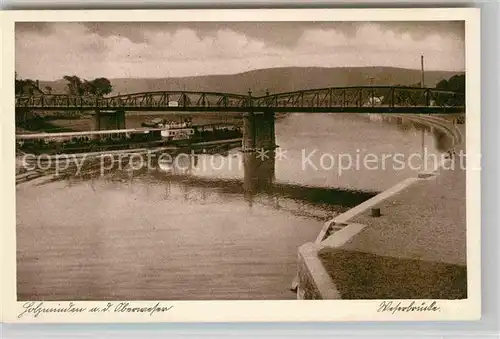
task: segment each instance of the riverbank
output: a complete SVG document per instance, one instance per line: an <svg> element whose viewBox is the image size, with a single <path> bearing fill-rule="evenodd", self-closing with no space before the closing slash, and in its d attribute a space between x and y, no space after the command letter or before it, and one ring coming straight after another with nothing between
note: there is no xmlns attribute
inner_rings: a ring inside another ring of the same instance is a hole
<svg viewBox="0 0 500 339"><path fill-rule="evenodd" d="M298 299L424 299L441 298L448 299L465 298L467 294L465 191L465 158L460 156L465 150L465 125L455 126L445 120L439 120L433 117L417 117L444 131L453 139L453 147L457 155L451 159L446 159L438 172L425 174L415 178L410 178L326 223L316 242L303 245L299 250L299 268ZM372 216L373 210L380 211L381 216Z"/></svg>

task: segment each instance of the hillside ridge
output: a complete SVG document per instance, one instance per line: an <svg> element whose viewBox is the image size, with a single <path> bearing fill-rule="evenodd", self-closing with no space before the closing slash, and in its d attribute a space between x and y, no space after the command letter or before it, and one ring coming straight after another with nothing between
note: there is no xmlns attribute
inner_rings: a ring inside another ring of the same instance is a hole
<svg viewBox="0 0 500 339"><path fill-rule="evenodd" d="M223 92L239 94L247 94L250 89L253 95L264 95L267 90L271 93L289 92L316 88L372 85L411 85L419 82L421 75L420 70L380 66L372 67L337 67L333 68L313 67L294 67L272 68L253 70L235 74L221 75L208 75L176 77L140 78L114 78L110 79L113 86L113 91L111 95L153 91L181 90L215 92ZM425 86L434 87L439 81L464 72L442 71L425 71ZM65 93L67 81L61 79L54 81L40 81L40 88L51 87L53 93Z"/></svg>

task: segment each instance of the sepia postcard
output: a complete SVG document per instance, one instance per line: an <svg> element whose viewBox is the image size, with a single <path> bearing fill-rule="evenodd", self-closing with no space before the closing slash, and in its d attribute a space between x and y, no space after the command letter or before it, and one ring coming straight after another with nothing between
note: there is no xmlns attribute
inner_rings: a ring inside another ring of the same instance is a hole
<svg viewBox="0 0 500 339"><path fill-rule="evenodd" d="M72 323L77 322L259 322L472 320L481 318L480 244L480 14L478 9L326 9L1 11L2 209L2 317L5 322Z"/></svg>

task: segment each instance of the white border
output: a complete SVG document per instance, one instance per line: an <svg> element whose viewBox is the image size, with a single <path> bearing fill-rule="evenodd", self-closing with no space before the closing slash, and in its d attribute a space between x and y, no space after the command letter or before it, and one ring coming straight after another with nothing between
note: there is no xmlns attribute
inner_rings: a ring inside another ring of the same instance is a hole
<svg viewBox="0 0 500 339"><path fill-rule="evenodd" d="M480 171L467 171L467 253L469 298L465 300L439 301L441 313L376 313L380 301L373 300L267 301L162 301L162 305L174 305L171 311L155 316L144 314L122 314L118 313L69 315L47 314L35 319L28 317L17 319L23 304L16 301L15 187L14 140L14 92L13 88L14 68L14 22L19 21L417 21L464 20L466 33L467 113L467 154L480 154L480 16L479 9L341 9L191 10L154 10L40 11L18 11L0 12L0 23L2 30L2 82L0 102L2 124L1 135L1 182L3 222L1 230L2 250L1 309L3 321L8 322L160 322L240 322L245 321L272 322L291 321L296 322L382 320L400 321L433 320L471 320L480 318L481 301L480 274L480 234L481 216ZM480 168L480 157L469 157L468 168ZM107 302L74 302L78 305L105 305ZM151 302L131 302L134 306L143 304L151 306ZM57 302L46 302L46 306L57 305Z"/></svg>

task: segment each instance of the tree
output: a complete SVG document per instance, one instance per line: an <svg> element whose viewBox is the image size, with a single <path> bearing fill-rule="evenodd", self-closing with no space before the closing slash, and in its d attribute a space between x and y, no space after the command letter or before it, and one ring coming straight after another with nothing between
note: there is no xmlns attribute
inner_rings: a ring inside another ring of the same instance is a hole
<svg viewBox="0 0 500 339"><path fill-rule="evenodd" d="M73 95L81 96L85 93L82 80L77 76L75 75L72 76L66 75L63 78L68 82L67 86L67 90L68 94Z"/></svg>
<svg viewBox="0 0 500 339"><path fill-rule="evenodd" d="M36 87L36 83L34 80L28 79L16 79L15 82L15 94L18 95L32 95L34 94L34 90Z"/></svg>
<svg viewBox="0 0 500 339"><path fill-rule="evenodd" d="M22 80L18 80L16 77L15 84L15 94L17 95L21 95L23 94L24 82Z"/></svg>
<svg viewBox="0 0 500 339"><path fill-rule="evenodd" d="M89 82L90 86L90 93L95 95L100 96L111 93L112 91L112 86L110 80L106 78L100 77L102 78L97 78Z"/></svg>
<svg viewBox="0 0 500 339"><path fill-rule="evenodd" d="M86 95L90 95L101 96L112 92L112 86L110 81L106 78L97 78L93 80L89 81L84 79L80 79L77 75L69 76L68 75L63 77L68 82L67 86L67 90L69 94L80 96Z"/></svg>
<svg viewBox="0 0 500 339"><path fill-rule="evenodd" d="M444 79L440 81L436 84L436 89L437 89L459 93L465 93L465 73L460 75L455 75L448 79L449 80ZM439 104L450 105L463 104L464 98L459 95L441 94L437 94L436 101Z"/></svg>
<svg viewBox="0 0 500 339"><path fill-rule="evenodd" d="M462 75L456 75L451 77L448 81L448 90L455 91L453 92L465 93L465 74L460 74Z"/></svg>
<svg viewBox="0 0 500 339"><path fill-rule="evenodd" d="M440 81L436 84L436 89L447 90L448 88L448 81L445 79L444 79Z"/></svg>
<svg viewBox="0 0 500 339"><path fill-rule="evenodd" d="M465 93L465 74L460 74L462 75L455 75L448 79L449 80L444 79L440 81L436 84L436 88L438 89L451 91L461 93Z"/></svg>

